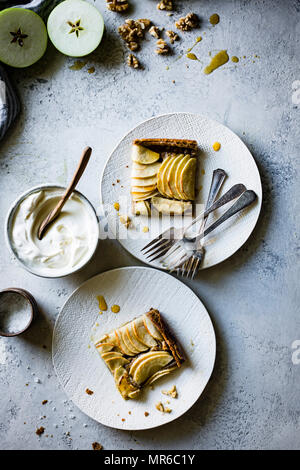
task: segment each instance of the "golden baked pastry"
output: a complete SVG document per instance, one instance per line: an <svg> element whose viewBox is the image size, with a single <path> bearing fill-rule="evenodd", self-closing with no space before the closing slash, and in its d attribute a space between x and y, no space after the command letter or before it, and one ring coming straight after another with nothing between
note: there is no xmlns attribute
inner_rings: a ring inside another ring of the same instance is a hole
<svg viewBox="0 0 300 470"><path fill-rule="evenodd" d="M133 399L137 398L143 388L180 367L185 360L179 345L172 335L158 310L152 309L149 312L133 320L105 335L95 342L95 346L97 350L114 377L116 386L124 399Z"/></svg>

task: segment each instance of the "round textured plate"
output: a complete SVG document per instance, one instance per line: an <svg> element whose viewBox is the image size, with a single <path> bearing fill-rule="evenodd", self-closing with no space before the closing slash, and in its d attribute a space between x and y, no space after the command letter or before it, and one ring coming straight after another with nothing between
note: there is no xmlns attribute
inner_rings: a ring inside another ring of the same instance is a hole
<svg viewBox="0 0 300 470"><path fill-rule="evenodd" d="M213 266L225 260L237 251L247 240L254 228L259 216L262 200L262 190L260 176L252 154L238 136L225 126L208 118L196 114L182 113L175 113L155 117L140 124L126 135L113 151L107 162L103 172L101 184L101 198L111 232L119 241L124 248L141 261L156 267L163 268L158 261L150 263L141 252L141 248L164 229L170 226L170 221L161 219L157 216L151 217L151 225L146 217L134 217L132 227L128 230L119 223L117 213L113 206L114 202L120 202L120 214L131 213L130 183L131 165L131 145L133 140L137 138L177 138L194 139L198 142L201 153L199 159L196 187L199 191L196 203L205 204L210 187L213 170L219 168L224 169L228 176L220 193L221 194L237 183L243 183L247 188L255 191L258 197L256 203L248 209L230 219L205 238L206 253L202 265L202 269ZM225 209L220 209L210 216L207 226L223 213ZM216 153L211 146L217 141L221 143L221 149ZM143 232L144 225L151 227L148 233ZM180 218L175 219L176 226Z"/></svg>
<svg viewBox="0 0 300 470"><path fill-rule="evenodd" d="M152 428L169 422L179 417L192 406L202 393L211 375L215 360L216 346L214 330L209 315L199 298L184 284L168 274L155 269L140 267L127 267L105 272L87 281L72 294L63 306L54 328L52 351L54 367L61 383L69 398L86 414L97 421L108 426L125 430L138 430ZM156 382L154 389L146 388L139 400L124 400L116 389L113 378L90 339L95 333L95 329L104 334L119 326L148 311L151 307L159 309L170 328L182 346L187 358L186 363L177 371ZM176 400L161 394L162 389L170 389L175 383L179 395ZM169 398L171 413L161 413L154 407L158 401L165 403ZM109 309L100 316L97 295L104 295ZM114 303L121 307L119 314L111 313L110 308ZM84 391L88 388L94 391L93 395L89 395ZM146 410L150 416L145 416Z"/></svg>

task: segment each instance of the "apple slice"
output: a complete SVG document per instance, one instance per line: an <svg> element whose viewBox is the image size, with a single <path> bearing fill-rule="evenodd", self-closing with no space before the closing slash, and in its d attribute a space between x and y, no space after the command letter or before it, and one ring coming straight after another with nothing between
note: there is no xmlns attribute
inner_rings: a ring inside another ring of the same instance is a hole
<svg viewBox="0 0 300 470"><path fill-rule="evenodd" d="M134 162L133 161L132 173L131 175L133 178L142 179L156 176L162 164L161 162L157 162L150 165L141 165Z"/></svg>
<svg viewBox="0 0 300 470"><path fill-rule="evenodd" d="M0 12L0 61L10 66L20 68L28 67L38 61L45 53L47 45L47 31L44 23L40 16L30 10L22 8L8 8Z"/></svg>
<svg viewBox="0 0 300 470"><path fill-rule="evenodd" d="M129 374L133 377L134 374L136 370L143 361L153 357L154 356L158 353L160 353L163 351L149 351L149 352L142 354L138 357L132 362L129 370Z"/></svg>
<svg viewBox="0 0 300 470"><path fill-rule="evenodd" d="M189 201L184 201L172 200L157 196L151 198L151 203L156 210L160 213L165 214L172 214L177 215L188 214L192 214L192 203Z"/></svg>
<svg viewBox="0 0 300 470"><path fill-rule="evenodd" d="M150 335L149 334L145 328L142 318L137 319L132 322L133 329L136 339L144 344L149 347L152 347L157 346L157 341Z"/></svg>
<svg viewBox="0 0 300 470"><path fill-rule="evenodd" d="M102 16L96 7L89 3L83 0L65 0L55 7L49 15L47 25L49 37L53 44L59 51L68 56L77 57L82 57L94 51L98 46L102 38L104 30L104 22Z"/></svg>
<svg viewBox="0 0 300 470"><path fill-rule="evenodd" d="M140 352L142 352L148 349L148 346L147 346L142 343L137 339L136 338L134 334L133 329L132 323L130 323L126 328L126 334L132 346Z"/></svg>
<svg viewBox="0 0 300 470"><path fill-rule="evenodd" d="M156 355L142 361L136 369L133 375L133 380L139 385L146 381L152 375L157 372L164 367L174 359L169 353L165 352L157 352Z"/></svg>
<svg viewBox="0 0 300 470"><path fill-rule="evenodd" d="M180 199L180 197L176 189L175 182L175 176L177 168L184 156L185 155L181 154L175 159L172 165L169 169L168 175L167 178L167 183L169 190L169 191L173 198L181 200Z"/></svg>
<svg viewBox="0 0 300 470"><path fill-rule="evenodd" d="M160 158L160 154L151 150L140 145L133 144L131 156L133 161L138 163L148 165L156 162Z"/></svg>
<svg viewBox="0 0 300 470"><path fill-rule="evenodd" d="M182 195L183 193L187 200L194 200L195 198L195 182L197 162L196 158L191 158L186 164L183 169L180 178L180 188Z"/></svg>
<svg viewBox="0 0 300 470"><path fill-rule="evenodd" d="M110 358L105 361L110 370L113 371L121 366L122 366L129 363L129 361L125 358L122 356L118 357L114 357Z"/></svg>
<svg viewBox="0 0 300 470"><path fill-rule="evenodd" d="M103 343L99 342L95 344L96 348L102 350L98 352L100 353L100 354L111 351L115 346L114 344L108 343Z"/></svg>
<svg viewBox="0 0 300 470"><path fill-rule="evenodd" d="M172 156L171 157L166 166L164 170L161 175L162 182L161 186L163 191L163 195L167 196L168 197L173 197L173 196L169 189L167 181L169 170L172 166L176 158L177 157Z"/></svg>
<svg viewBox="0 0 300 470"><path fill-rule="evenodd" d="M147 316L148 315L143 315L143 322L146 329L151 336L160 341L163 340L162 336L153 323Z"/></svg>
<svg viewBox="0 0 300 470"><path fill-rule="evenodd" d="M163 191L163 176L165 169L169 162L171 158L171 155L168 155L162 163L157 175L157 187L159 191L162 195L165 195Z"/></svg>
<svg viewBox="0 0 300 470"><path fill-rule="evenodd" d="M118 330L122 336L122 339L125 344L127 349L131 351L131 355L136 355L140 353L139 349L135 348L135 347L130 341L127 335L126 329L127 325L125 325Z"/></svg>
<svg viewBox="0 0 300 470"><path fill-rule="evenodd" d="M150 385L154 383L155 381L177 369L177 368L176 364L175 366L169 367L155 373L151 376L149 378L145 384L143 385Z"/></svg>
<svg viewBox="0 0 300 470"><path fill-rule="evenodd" d="M112 358L123 357L121 353L113 351L109 351L111 352L107 352L101 353L101 356L105 361Z"/></svg>
<svg viewBox="0 0 300 470"><path fill-rule="evenodd" d="M156 185L152 185L152 186L145 187L139 186L138 187L132 186L131 187L132 192L137 193L146 193L152 191L154 191L156 189Z"/></svg>
<svg viewBox="0 0 300 470"><path fill-rule="evenodd" d="M138 187L140 186L145 187L152 186L157 184L157 177L155 174L155 176L147 178L132 178L131 181L132 185Z"/></svg>
<svg viewBox="0 0 300 470"><path fill-rule="evenodd" d="M185 165L191 157L188 155L187 155L182 159L177 167L175 174L175 184L176 190L181 200L186 200L186 199L185 195L181 193L180 188L180 180L182 171Z"/></svg>
<svg viewBox="0 0 300 470"><path fill-rule="evenodd" d="M118 343L118 346L123 353L124 354L128 356L134 356L135 354L128 348L127 347L123 340L122 336L119 330L117 331L115 331L116 338Z"/></svg>
<svg viewBox="0 0 300 470"><path fill-rule="evenodd" d="M155 192L144 193L146 194L140 193L132 193L132 197L134 202L143 201L144 201L151 198L152 197L157 194L157 191L153 191Z"/></svg>

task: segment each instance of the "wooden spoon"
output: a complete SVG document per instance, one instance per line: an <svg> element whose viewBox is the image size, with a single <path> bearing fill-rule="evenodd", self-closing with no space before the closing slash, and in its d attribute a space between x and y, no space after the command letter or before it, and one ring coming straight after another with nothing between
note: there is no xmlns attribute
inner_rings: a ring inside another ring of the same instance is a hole
<svg viewBox="0 0 300 470"><path fill-rule="evenodd" d="M42 222L39 227L38 232L38 239L41 240L46 230L51 223L57 218L66 202L74 190L82 175L86 167L91 155L92 151L91 147L86 147L83 152L77 168L70 183L65 192L57 204L54 208L46 217Z"/></svg>

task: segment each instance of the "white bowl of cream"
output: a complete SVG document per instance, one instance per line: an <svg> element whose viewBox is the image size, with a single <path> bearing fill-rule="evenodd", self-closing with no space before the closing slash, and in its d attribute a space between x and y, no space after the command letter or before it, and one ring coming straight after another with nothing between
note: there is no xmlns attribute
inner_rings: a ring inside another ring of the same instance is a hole
<svg viewBox="0 0 300 470"><path fill-rule="evenodd" d="M93 255L97 246L99 235L98 219L94 209L90 202L79 191L74 191L64 206L59 216L49 227L40 241L37 236L39 225L55 206L65 191L63 187L51 185L46 185L33 188L21 195L13 205L7 217L6 230L8 244L13 253L22 266L32 273L44 277L55 278L65 276L77 271L87 264Z"/></svg>

